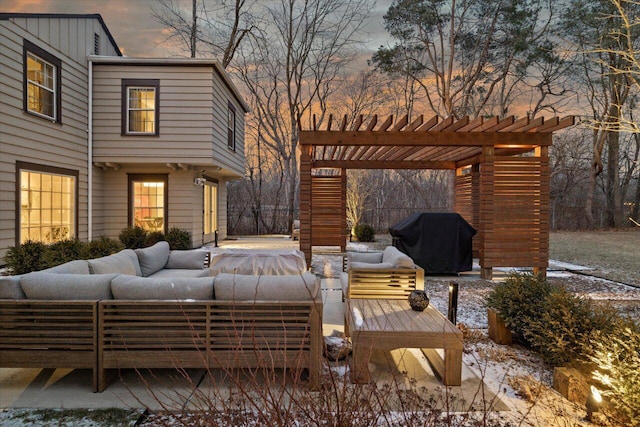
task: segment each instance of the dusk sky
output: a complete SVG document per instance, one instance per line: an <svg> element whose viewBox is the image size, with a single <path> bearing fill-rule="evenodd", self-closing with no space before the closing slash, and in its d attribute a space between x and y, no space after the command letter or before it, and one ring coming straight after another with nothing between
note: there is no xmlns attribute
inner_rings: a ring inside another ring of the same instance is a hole
<svg viewBox="0 0 640 427"><path fill-rule="evenodd" d="M145 57L164 57L175 56L177 52L163 44L165 37L162 26L154 20L151 14L151 6L157 4L157 0L0 0L0 12L47 13L100 14L124 54L128 56ZM382 25L382 17L391 1L378 1L378 6L374 8L372 19L368 25L369 39L368 47L374 51L385 39L386 33Z"/></svg>

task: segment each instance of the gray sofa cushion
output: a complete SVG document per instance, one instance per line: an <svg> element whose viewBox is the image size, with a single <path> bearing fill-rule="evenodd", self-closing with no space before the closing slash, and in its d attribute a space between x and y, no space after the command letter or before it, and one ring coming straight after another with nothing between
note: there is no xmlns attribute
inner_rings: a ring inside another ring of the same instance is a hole
<svg viewBox="0 0 640 427"><path fill-rule="evenodd" d="M413 268L414 264L413 260L408 256L400 251L396 248L392 246L389 246L383 251L382 262L389 263L399 268Z"/></svg>
<svg viewBox="0 0 640 427"><path fill-rule="evenodd" d="M213 278L156 278L121 275L111 281L111 289L115 299L128 300L185 300L189 299L198 300L208 300L213 299Z"/></svg>
<svg viewBox="0 0 640 427"><path fill-rule="evenodd" d="M165 277L182 278L210 277L208 269L162 269L153 274L147 277L152 278L161 278Z"/></svg>
<svg viewBox="0 0 640 427"><path fill-rule="evenodd" d="M351 262L349 266L349 268L358 269L373 269L377 270L386 269L392 269L397 267L390 263L382 263L384 262L378 263L355 262Z"/></svg>
<svg viewBox="0 0 640 427"><path fill-rule="evenodd" d="M59 300L99 300L112 298L111 289L111 281L118 274L101 274L87 275L41 272L34 272L24 275L20 280L21 286L28 299Z"/></svg>
<svg viewBox="0 0 640 427"><path fill-rule="evenodd" d="M383 256L382 252L347 252L347 256L349 263L355 262L368 263L378 263L382 262L382 256Z"/></svg>
<svg viewBox="0 0 640 427"><path fill-rule="evenodd" d="M126 249L114 254L99 258L87 260L92 274L104 274L117 273L140 276L141 272L136 253L130 249Z"/></svg>
<svg viewBox="0 0 640 427"><path fill-rule="evenodd" d="M308 272L298 275L281 276L265 275L260 276L252 275L245 275L222 273L215 277L214 287L216 300L255 301L309 301L315 299L319 289L318 283L315 274Z"/></svg>
<svg viewBox="0 0 640 427"><path fill-rule="evenodd" d="M25 293L24 293L20 284L20 279L23 275L19 275L15 276L0 276L0 299L25 299L26 297Z"/></svg>
<svg viewBox="0 0 640 427"><path fill-rule="evenodd" d="M135 250L139 263L142 274L142 276L146 277L164 268L168 261L170 250L169 244L165 241L161 241L149 247Z"/></svg>
<svg viewBox="0 0 640 427"><path fill-rule="evenodd" d="M60 273L67 274L90 274L89 265L88 260L74 260L66 263L43 270L42 272Z"/></svg>
<svg viewBox="0 0 640 427"><path fill-rule="evenodd" d="M297 250L227 250L212 256L210 265L211 277L221 273L230 273L250 275L297 275L306 272L306 263L303 253Z"/></svg>
<svg viewBox="0 0 640 427"><path fill-rule="evenodd" d="M163 268L170 269L203 269L207 253L206 251L197 249L195 250L178 250L170 251L167 263Z"/></svg>

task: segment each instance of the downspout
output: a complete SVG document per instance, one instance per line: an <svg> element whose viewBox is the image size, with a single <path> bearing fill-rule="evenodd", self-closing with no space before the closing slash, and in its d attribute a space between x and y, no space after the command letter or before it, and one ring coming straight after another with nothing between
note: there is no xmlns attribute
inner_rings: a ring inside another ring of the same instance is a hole
<svg viewBox="0 0 640 427"><path fill-rule="evenodd" d="M92 164L93 150L93 141L92 118L93 108L92 104L93 100L93 92L92 60L90 57L88 60L88 134L88 156L87 173L88 185L88 198L87 202L88 210L88 217L87 221L88 227L88 236L87 234L88 242L92 240L92 234L93 223L92 219L93 213L93 172Z"/></svg>

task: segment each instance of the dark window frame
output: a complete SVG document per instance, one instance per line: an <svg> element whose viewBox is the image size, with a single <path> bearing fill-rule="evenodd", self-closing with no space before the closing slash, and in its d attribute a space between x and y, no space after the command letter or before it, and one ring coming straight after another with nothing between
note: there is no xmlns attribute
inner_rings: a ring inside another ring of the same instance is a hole
<svg viewBox="0 0 640 427"><path fill-rule="evenodd" d="M134 203L134 182L147 181L163 181L164 185L164 222L163 226L165 234L169 229L168 225L169 221L169 189L168 184L169 178L169 174L127 174L128 180L128 217L127 221L129 227L134 226L134 217L133 213Z"/></svg>
<svg viewBox="0 0 640 427"><path fill-rule="evenodd" d="M21 208L20 204L21 198L21 171L26 170L35 172L61 175L75 177L75 205L73 210L75 217L75 226L74 234L75 238L79 238L79 171L77 170L63 168L27 162L21 161L16 161L15 168L15 233L15 246L19 246L21 241L21 226L20 222L21 218Z"/></svg>
<svg viewBox="0 0 640 427"><path fill-rule="evenodd" d="M230 150L236 151L236 145L237 123L237 114L236 109L229 100L228 106L227 121L226 119L227 125L227 145ZM229 116L233 113L233 130L229 126Z"/></svg>
<svg viewBox="0 0 640 427"><path fill-rule="evenodd" d="M58 58L28 40L23 39L23 111L33 116L59 124L62 124L62 87L61 83L62 79L62 61ZM55 105L54 110L55 117L51 117L28 109L28 64L27 59L29 53L53 65L55 69L54 98Z"/></svg>
<svg viewBox="0 0 640 427"><path fill-rule="evenodd" d="M160 132L160 104L159 100L160 94L160 79L121 79L121 136L139 136L143 137L154 136L159 136ZM128 97L128 87L146 87L155 89L155 124L153 133L130 132L128 128L128 107L127 103Z"/></svg>

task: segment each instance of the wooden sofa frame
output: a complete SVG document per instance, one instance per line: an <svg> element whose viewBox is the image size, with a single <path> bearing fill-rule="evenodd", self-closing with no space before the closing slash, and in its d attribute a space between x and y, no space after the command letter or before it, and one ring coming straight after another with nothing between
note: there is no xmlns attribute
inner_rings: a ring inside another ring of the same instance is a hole
<svg viewBox="0 0 640 427"><path fill-rule="evenodd" d="M136 301L114 300L89 301L0 300L0 367L25 368L62 368L93 369L93 392L102 392L107 386L107 370L126 368L144 369L149 368L270 368L309 369L309 385L313 390L319 386L322 356L322 303L318 301L274 301L246 302L224 301Z"/></svg>

